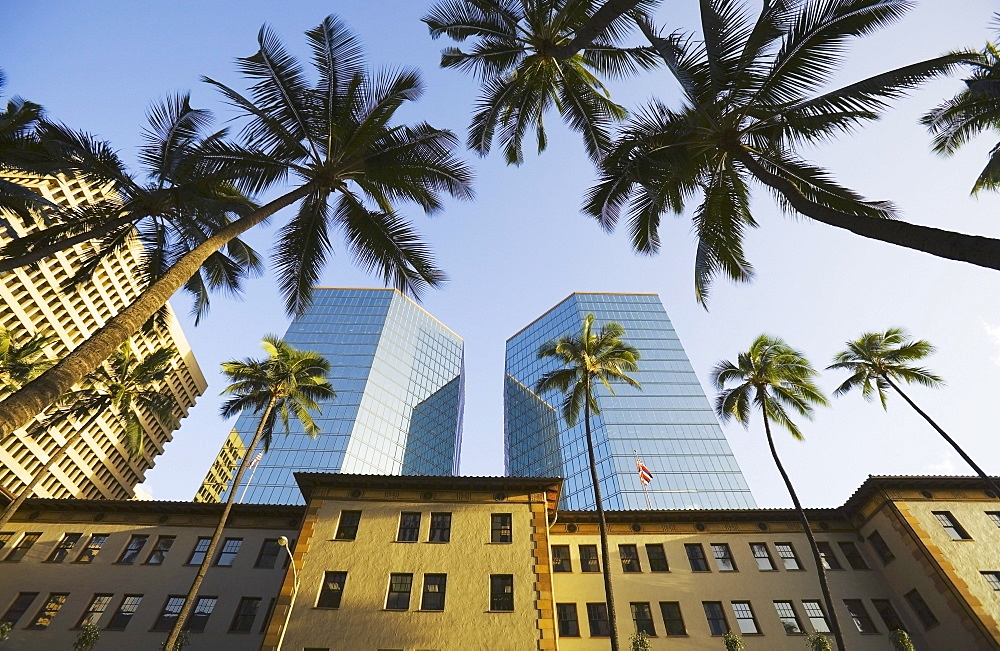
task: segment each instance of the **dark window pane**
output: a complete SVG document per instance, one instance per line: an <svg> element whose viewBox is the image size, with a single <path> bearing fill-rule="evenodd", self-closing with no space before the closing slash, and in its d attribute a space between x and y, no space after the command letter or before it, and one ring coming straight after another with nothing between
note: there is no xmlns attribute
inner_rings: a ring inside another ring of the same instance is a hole
<svg viewBox="0 0 1000 651"><path fill-rule="evenodd" d="M230 632L250 632L261 602L261 598L253 597L242 597L239 603L229 629Z"/></svg>
<svg viewBox="0 0 1000 651"><path fill-rule="evenodd" d="M935 626L939 623L935 616L916 589L914 589L904 595L904 597L926 630Z"/></svg>
<svg viewBox="0 0 1000 651"><path fill-rule="evenodd" d="M513 583L513 575L491 575L490 580L490 609L494 611L514 611Z"/></svg>
<svg viewBox="0 0 1000 651"><path fill-rule="evenodd" d="M636 545L619 545L619 550L623 571L627 573L635 573L641 571L638 551Z"/></svg>
<svg viewBox="0 0 1000 651"><path fill-rule="evenodd" d="M155 565L159 565L163 563L167 554L175 540L175 536L159 536L154 547L146 561L147 564Z"/></svg>
<svg viewBox="0 0 1000 651"><path fill-rule="evenodd" d="M579 545L581 568L581 572L600 572L601 570L599 558L596 545Z"/></svg>
<svg viewBox="0 0 1000 651"><path fill-rule="evenodd" d="M68 597L68 593L50 593L45 604L35 617L31 624L26 628L38 630L47 628L56 614L58 613Z"/></svg>
<svg viewBox="0 0 1000 651"><path fill-rule="evenodd" d="M737 568L731 552L730 545L723 543L712 543L711 547L713 555L716 561L717 567L719 571L736 571Z"/></svg>
<svg viewBox="0 0 1000 651"><path fill-rule="evenodd" d="M148 535L133 535L117 561L120 564L130 564L134 563L149 537Z"/></svg>
<svg viewBox="0 0 1000 651"><path fill-rule="evenodd" d="M410 595L412 587L412 574L395 573L390 575L390 582L386 605L386 610L408 610L409 606Z"/></svg>
<svg viewBox="0 0 1000 651"><path fill-rule="evenodd" d="M850 566L856 570L865 570L870 569L857 547L853 542L840 542L839 545L844 556Z"/></svg>
<svg viewBox="0 0 1000 651"><path fill-rule="evenodd" d="M649 560L650 571L655 572L668 572L669 568L663 545L661 544L647 544L646 547L648 562Z"/></svg>
<svg viewBox="0 0 1000 651"><path fill-rule="evenodd" d="M167 598L162 610L153 626L153 631L169 631L173 626L185 601L185 596L173 595Z"/></svg>
<svg viewBox="0 0 1000 651"><path fill-rule="evenodd" d="M24 534L8 555L5 560L9 562L19 562L41 536L41 532L33 532Z"/></svg>
<svg viewBox="0 0 1000 651"><path fill-rule="evenodd" d="M357 535L361 516L361 511L342 511L335 537L338 540L355 540Z"/></svg>
<svg viewBox="0 0 1000 651"><path fill-rule="evenodd" d="M699 572L705 572L710 571L707 562L704 550L701 544L685 544L685 549L692 571Z"/></svg>
<svg viewBox="0 0 1000 651"><path fill-rule="evenodd" d="M324 573L324 578L316 606L322 608L339 608L344 588L346 582L347 572L333 571L328 571Z"/></svg>
<svg viewBox="0 0 1000 651"><path fill-rule="evenodd" d="M881 536L878 531L874 531L868 538L869 543L875 551L883 565L886 565L896 558L885 541Z"/></svg>
<svg viewBox="0 0 1000 651"><path fill-rule="evenodd" d="M650 636L656 636L654 623L650 606L648 602L634 602L630 604L633 621L637 632L643 632Z"/></svg>
<svg viewBox="0 0 1000 651"><path fill-rule="evenodd" d="M97 625L100 618L107 608L113 596L112 594L95 594L90 603L78 622L76 627L81 628L86 625Z"/></svg>
<svg viewBox="0 0 1000 651"><path fill-rule="evenodd" d="M445 606L446 586L446 574L425 574L424 579L423 592L421 604L421 610L438 611L444 610Z"/></svg>
<svg viewBox="0 0 1000 651"><path fill-rule="evenodd" d="M858 599L845 599L844 603L858 631L864 634L870 634L879 633L863 604L862 600Z"/></svg>
<svg viewBox="0 0 1000 651"><path fill-rule="evenodd" d="M721 602L703 602L703 605L711 635L725 635L729 630L729 626Z"/></svg>
<svg viewBox="0 0 1000 651"><path fill-rule="evenodd" d="M873 599L872 603L876 611L889 631L900 630L905 630L905 626L889 600L883 599Z"/></svg>
<svg viewBox="0 0 1000 651"><path fill-rule="evenodd" d="M46 562L61 563L66 559L69 553L82 537L82 533L66 533L48 558Z"/></svg>
<svg viewBox="0 0 1000 651"><path fill-rule="evenodd" d="M950 511L933 512L933 513L941 525L948 533L953 540L963 540L972 538L956 519Z"/></svg>
<svg viewBox="0 0 1000 651"><path fill-rule="evenodd" d="M491 542L496 543L508 543L512 542L512 514L509 513L491 514Z"/></svg>
<svg viewBox="0 0 1000 651"><path fill-rule="evenodd" d="M819 541L816 544L824 569L829 570L841 570L842 567L834 552L829 542ZM842 547L845 543L840 543ZM844 556L847 557L846 551ZM850 562L849 557L847 562Z"/></svg>
<svg viewBox="0 0 1000 651"><path fill-rule="evenodd" d="M770 571L776 569L770 555L766 543L750 543L751 550L758 565L758 569L762 571Z"/></svg>
<svg viewBox="0 0 1000 651"><path fill-rule="evenodd" d="M261 568L270 569L275 567L277 559L281 549L277 539L265 539L262 544L254 566L256 568Z"/></svg>
<svg viewBox="0 0 1000 651"><path fill-rule="evenodd" d="M12 626L17 624L20 619L30 606L39 593L35 592L20 592L8 608L1 621L10 623Z"/></svg>
<svg viewBox="0 0 1000 651"><path fill-rule="evenodd" d="M572 570L569 547L568 545L554 545L551 547L552 559L553 572L571 572Z"/></svg>
<svg viewBox="0 0 1000 651"><path fill-rule="evenodd" d="M400 522L397 541L414 542L419 539L419 530L421 513L401 513Z"/></svg>
<svg viewBox="0 0 1000 651"><path fill-rule="evenodd" d="M227 567L232 566L235 561L237 555L242 544L242 538L226 538L223 543L215 561L214 565Z"/></svg>
<svg viewBox="0 0 1000 651"><path fill-rule="evenodd" d="M194 607L184 626L185 630L197 633L203 632L218 600L216 596L205 596L203 597L198 597Z"/></svg>
<svg viewBox="0 0 1000 651"><path fill-rule="evenodd" d="M135 594L126 594L123 598L107 627L108 630L124 630L137 610L142 600L143 595Z"/></svg>
<svg viewBox="0 0 1000 651"><path fill-rule="evenodd" d="M82 563L89 563L94 560L102 547L106 542L109 536L106 534L92 534L89 539L86 546L81 552L75 562Z"/></svg>
<svg viewBox="0 0 1000 651"><path fill-rule="evenodd" d="M579 626L577 611L577 607L575 603L562 603L556 604L557 610L557 617L559 637L580 637Z"/></svg>
<svg viewBox="0 0 1000 651"><path fill-rule="evenodd" d="M451 517L451 513L431 513L431 523L428 542L450 542Z"/></svg>
<svg viewBox="0 0 1000 651"><path fill-rule="evenodd" d="M587 607L589 628L591 637L610 637L610 627L607 606L605 603L588 603Z"/></svg>
<svg viewBox="0 0 1000 651"><path fill-rule="evenodd" d="M661 614L663 618L667 636L682 636L687 634L683 620L680 607L679 602L660 602Z"/></svg>

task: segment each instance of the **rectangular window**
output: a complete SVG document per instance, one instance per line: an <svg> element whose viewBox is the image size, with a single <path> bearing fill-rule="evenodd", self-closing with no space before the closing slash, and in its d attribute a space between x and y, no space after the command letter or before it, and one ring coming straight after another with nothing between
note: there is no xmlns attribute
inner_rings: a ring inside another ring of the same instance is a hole
<svg viewBox="0 0 1000 651"><path fill-rule="evenodd" d="M817 541L816 545L819 552L820 558L825 570L843 570L842 566L836 556L829 542L821 541ZM846 550L844 555L847 556Z"/></svg>
<svg viewBox="0 0 1000 651"><path fill-rule="evenodd" d="M68 593L50 593L42 609L38 612L30 625L25 628L39 630L47 628L56 614L58 613L68 597Z"/></svg>
<svg viewBox="0 0 1000 651"><path fill-rule="evenodd" d="M569 545L554 545L551 547L553 572L572 572L572 568L569 549Z"/></svg>
<svg viewBox="0 0 1000 651"><path fill-rule="evenodd" d="M197 597L194 608L184 627L185 630L196 633L204 632L207 623L218 601L218 597L214 596Z"/></svg>
<svg viewBox="0 0 1000 651"><path fill-rule="evenodd" d="M200 565L204 560L211 541L211 537L199 537L186 564L189 565Z"/></svg>
<svg viewBox="0 0 1000 651"><path fill-rule="evenodd" d="M730 545L723 543L712 543L711 548L719 571L738 571L731 552Z"/></svg>
<svg viewBox="0 0 1000 651"><path fill-rule="evenodd" d="M428 542L450 542L451 521L452 513L431 513L431 521Z"/></svg>
<svg viewBox="0 0 1000 651"><path fill-rule="evenodd" d="M8 562L17 562L21 560L41 536L41 532L32 532L24 534L5 559Z"/></svg>
<svg viewBox="0 0 1000 651"><path fill-rule="evenodd" d="M775 543L775 548L779 557L782 561L783 565L786 570L800 570L802 569L793 547L791 543Z"/></svg>
<svg viewBox="0 0 1000 651"><path fill-rule="evenodd" d="M269 603L261 624L260 628L258 632L261 633L266 633L269 621L273 613L276 603L276 598L272 597L269 601Z"/></svg>
<svg viewBox="0 0 1000 651"><path fill-rule="evenodd" d="M596 545L579 545L581 572L600 572L601 568Z"/></svg>
<svg viewBox="0 0 1000 651"><path fill-rule="evenodd" d="M889 631L900 630L905 630L905 626L895 609L889 600L883 599L873 599L872 604Z"/></svg>
<svg viewBox="0 0 1000 651"><path fill-rule="evenodd" d="M713 636L722 636L729 632L729 626L721 602L703 602L703 606L710 631Z"/></svg>
<svg viewBox="0 0 1000 651"><path fill-rule="evenodd" d="M347 576L347 572L337 571L328 571L324 573L324 578L316 605L317 608L339 608Z"/></svg>
<svg viewBox="0 0 1000 651"><path fill-rule="evenodd" d="M944 511L939 512L933 512L938 521L941 525L948 533L952 540L967 540L972 538L950 512Z"/></svg>
<svg viewBox="0 0 1000 651"><path fill-rule="evenodd" d="M619 549L623 572L630 573L634 573L641 572L641 568L638 551L636 545L619 545Z"/></svg>
<svg viewBox="0 0 1000 651"><path fill-rule="evenodd" d="M702 544L685 544L685 549L692 571L697 572L706 572L710 571Z"/></svg>
<svg viewBox="0 0 1000 651"><path fill-rule="evenodd" d="M335 536L335 540L355 540L357 536L361 515L361 511L342 511Z"/></svg>
<svg viewBox="0 0 1000 651"><path fill-rule="evenodd" d="M937 619L916 589L913 589L904 595L904 598L916 615L925 629L929 629L939 624Z"/></svg>
<svg viewBox="0 0 1000 651"><path fill-rule="evenodd" d="M636 632L643 632L650 636L656 636L655 628L652 614L649 602L633 602L630 605Z"/></svg>
<svg viewBox="0 0 1000 651"><path fill-rule="evenodd" d="M1000 572L996 571L982 571L981 573L989 586L995 591L1000 591Z"/></svg>
<svg viewBox="0 0 1000 651"><path fill-rule="evenodd" d="M879 531L874 531L867 539L869 543L875 551L883 565L886 565L896 558L884 540L878 532Z"/></svg>
<svg viewBox="0 0 1000 651"><path fill-rule="evenodd" d="M142 548L143 548L149 537L148 535L132 535L127 545L116 562L119 564L133 564L137 559Z"/></svg>
<svg viewBox="0 0 1000 651"><path fill-rule="evenodd" d="M1000 527L1000 511L990 511L985 513L997 527Z"/></svg>
<svg viewBox="0 0 1000 651"><path fill-rule="evenodd" d="M81 628L86 625L97 625L100 618L107 608L113 596L112 594L94 594L93 598L77 623L76 628Z"/></svg>
<svg viewBox="0 0 1000 651"><path fill-rule="evenodd" d="M390 575L390 580L386 604L386 610L408 610L412 585L412 574L408 573L394 573Z"/></svg>
<svg viewBox="0 0 1000 651"><path fill-rule="evenodd" d="M161 565L164 561L167 554L175 540L175 536L159 536L152 551L146 561L146 564L155 565Z"/></svg>
<svg viewBox="0 0 1000 651"><path fill-rule="evenodd" d="M91 563L96 557L102 547L106 542L108 538L108 534L91 534L86 546L81 552L75 562L80 563Z"/></svg>
<svg viewBox="0 0 1000 651"><path fill-rule="evenodd" d="M870 569L868 565L857 546L852 542L840 542L839 545L844 556L851 568L855 570L866 570Z"/></svg>
<svg viewBox="0 0 1000 651"><path fill-rule="evenodd" d="M668 636L682 636L687 635L680 607L679 602L660 602L659 604L664 623L666 634Z"/></svg>
<svg viewBox="0 0 1000 651"><path fill-rule="evenodd" d="M419 533L421 513L405 512L401 513L397 541L404 542L415 542L419 540Z"/></svg>
<svg viewBox="0 0 1000 651"><path fill-rule="evenodd" d="M803 634L802 626L794 608L793 602L789 601L774 601L774 606L778 617L787 635L788 634Z"/></svg>
<svg viewBox="0 0 1000 651"><path fill-rule="evenodd" d="M445 608L446 584L447 580L445 574L424 574L423 592L421 603L421 610L428 611L443 611Z"/></svg>
<svg viewBox="0 0 1000 651"><path fill-rule="evenodd" d="M762 571L771 571L776 569L768 550L766 543L750 543L750 547L758 566L758 569Z"/></svg>
<svg viewBox="0 0 1000 651"><path fill-rule="evenodd" d="M46 562L61 563L65 560L82 536L82 533L66 533L52 552Z"/></svg>
<svg viewBox="0 0 1000 651"><path fill-rule="evenodd" d="M749 601L733 601L731 603L740 633L745 635L754 634L759 634L760 631Z"/></svg>
<svg viewBox="0 0 1000 651"><path fill-rule="evenodd" d="M491 514L491 543L512 543L512 514L508 513Z"/></svg>
<svg viewBox="0 0 1000 651"><path fill-rule="evenodd" d="M223 543L214 563L215 566L219 566L228 567L233 565L243 541L243 538L226 538Z"/></svg>
<svg viewBox="0 0 1000 651"><path fill-rule="evenodd" d="M514 611L513 575L505 574L507 575L490 575L490 610L495 611Z"/></svg>
<svg viewBox="0 0 1000 651"><path fill-rule="evenodd" d="M9 607L3 617L0 621L9 623L13 626L17 624L20 619L30 606L39 593L35 592L20 592Z"/></svg>
<svg viewBox="0 0 1000 651"><path fill-rule="evenodd" d="M577 607L575 603L557 603L556 608L559 637L580 637Z"/></svg>
<svg viewBox="0 0 1000 651"><path fill-rule="evenodd" d="M859 599L845 599L844 603L858 631L863 634L876 634L878 631L863 604L863 601Z"/></svg>
<svg viewBox="0 0 1000 651"><path fill-rule="evenodd" d="M247 633L251 632L255 618L261 602L261 598L253 597L242 597L239 603L228 631L231 632L243 632Z"/></svg>
<svg viewBox="0 0 1000 651"><path fill-rule="evenodd" d="M107 627L108 630L124 630L137 610L144 596L140 594L125 594L118 608L112 617Z"/></svg>
<svg viewBox="0 0 1000 651"><path fill-rule="evenodd" d="M271 569L275 567L277 559L281 549L277 539L265 539L262 544L257 558L254 565L255 568Z"/></svg>
<svg viewBox="0 0 1000 651"><path fill-rule="evenodd" d="M166 600L162 610L154 624L151 630L158 631L167 631L171 630L183 606L185 600L185 596L179 595L170 595Z"/></svg>
<svg viewBox="0 0 1000 651"><path fill-rule="evenodd" d="M655 572L669 572L669 567L666 555L662 544L647 544L646 547L648 562L649 560L650 571Z"/></svg>
<svg viewBox="0 0 1000 651"><path fill-rule="evenodd" d="M589 629L591 637L610 637L610 627L607 607L606 603L588 603L587 608Z"/></svg>
<svg viewBox="0 0 1000 651"><path fill-rule="evenodd" d="M818 600L803 600L802 602L805 613L810 622L815 632L820 633L830 633L830 628L821 604Z"/></svg>

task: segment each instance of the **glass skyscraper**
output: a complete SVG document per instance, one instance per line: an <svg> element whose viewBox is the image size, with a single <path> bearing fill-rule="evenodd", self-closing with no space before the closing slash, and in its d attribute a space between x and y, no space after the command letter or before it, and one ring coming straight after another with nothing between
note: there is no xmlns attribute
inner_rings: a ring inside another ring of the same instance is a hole
<svg viewBox="0 0 1000 651"><path fill-rule="evenodd" d="M464 350L463 340L400 292L390 289L352 289L316 288L312 305L290 325L283 338L296 348L315 351L325 356L332 366L330 381L337 395L321 404L322 412L313 416L322 434L310 439L295 421L287 437L277 426L270 449L237 489L239 501L254 503L301 503L301 494L292 475L297 470L396 475L457 475L461 441L464 392L463 376ZM259 418L246 413L237 420L235 430L246 446L251 441ZM203 486L199 496L218 495L221 502L227 499L229 487L221 490ZM206 482L218 480L219 473L210 472Z"/></svg>
<svg viewBox="0 0 1000 651"><path fill-rule="evenodd" d="M542 374L559 367L555 359L538 359L537 352L543 343L563 336L578 336L585 315L595 314L595 328L608 321L619 322L625 329L624 341L640 350L641 358L635 377L642 389L614 383L614 396L601 384L595 388L601 415L592 415L592 431L604 505L608 509L648 509L647 503L654 509L685 509L754 508L753 498L708 401L657 294L574 293L507 341L504 398L505 465L508 476L564 477L561 508L582 510L595 508L582 418L570 429L561 418L562 395L553 391L538 396L533 390ZM645 495L637 473L636 454L654 475Z"/></svg>

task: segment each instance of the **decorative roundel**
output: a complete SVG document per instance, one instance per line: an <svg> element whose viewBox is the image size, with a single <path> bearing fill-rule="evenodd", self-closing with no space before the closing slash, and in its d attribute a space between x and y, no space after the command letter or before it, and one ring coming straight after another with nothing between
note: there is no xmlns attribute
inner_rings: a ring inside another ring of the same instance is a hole
<svg viewBox="0 0 1000 651"><path fill-rule="evenodd" d="M924 498L931 499L933 498L933 494L926 490L921 490L921 494Z"/></svg>
<svg viewBox="0 0 1000 651"><path fill-rule="evenodd" d="M830 526L827 522L823 521L819 523L819 527L824 531L829 530Z"/></svg>
<svg viewBox="0 0 1000 651"><path fill-rule="evenodd" d="M106 515L105 513L98 513L93 517L93 521L98 522L102 521L105 519Z"/></svg>
<svg viewBox="0 0 1000 651"><path fill-rule="evenodd" d="M363 491L359 489L354 489L350 491L349 496L352 498L358 498L362 497L363 493Z"/></svg>
<svg viewBox="0 0 1000 651"><path fill-rule="evenodd" d="M701 531L705 531L706 529L706 525L702 523L697 523L695 526L696 530Z"/></svg>
<svg viewBox="0 0 1000 651"><path fill-rule="evenodd" d="M430 491L426 491L422 493L422 499L426 500L430 500L434 498L434 493Z"/></svg>
<svg viewBox="0 0 1000 651"><path fill-rule="evenodd" d="M759 522L757 525L758 529L762 531L767 531L768 529L768 525L764 522Z"/></svg>
<svg viewBox="0 0 1000 651"><path fill-rule="evenodd" d="M495 501L505 501L507 498L507 494L504 492L499 491L494 493L494 497Z"/></svg>
<svg viewBox="0 0 1000 651"><path fill-rule="evenodd" d="M631 530L634 532L638 532L642 531L642 527L641 525L637 523L633 523L631 526Z"/></svg>
<svg viewBox="0 0 1000 651"><path fill-rule="evenodd" d="M170 516L166 515L162 515L158 520L158 524L163 524L169 521L170 517Z"/></svg>
<svg viewBox="0 0 1000 651"><path fill-rule="evenodd" d="M576 524L566 524L566 531L570 533L574 533L577 532L578 528Z"/></svg>
<svg viewBox="0 0 1000 651"><path fill-rule="evenodd" d="M28 516L28 520L33 520L37 519L40 515L40 511L32 511Z"/></svg>

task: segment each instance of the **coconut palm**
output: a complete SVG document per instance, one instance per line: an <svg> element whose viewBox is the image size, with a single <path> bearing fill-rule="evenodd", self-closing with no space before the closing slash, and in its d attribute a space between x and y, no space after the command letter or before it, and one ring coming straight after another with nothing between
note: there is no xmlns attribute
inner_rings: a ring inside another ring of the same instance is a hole
<svg viewBox="0 0 1000 651"><path fill-rule="evenodd" d="M780 338L762 334L756 338L747 351L739 354L736 363L725 360L721 361L714 367L711 376L718 391L715 404L715 412L724 424L734 419L747 429L754 409L760 409L768 445L773 459L791 498L809 543L817 570L821 590L837 645L842 650L846 649L831 595L823 562L808 520L792 483L781 462L774 444L771 428L772 422L785 427L796 440L803 440L803 435L792 419L793 414L812 420L815 405L827 406L827 399L813 381L817 373L806 358L799 352L789 346Z"/></svg>
<svg viewBox="0 0 1000 651"><path fill-rule="evenodd" d="M679 34L660 37L646 21L638 22L681 86L684 100L677 110L655 100L628 120L599 166L599 181L586 196L584 210L611 231L626 211L633 245L639 253L654 254L660 249L659 221L666 212L680 214L693 202L693 226L698 242L694 273L696 298L705 304L711 281L720 274L736 281L750 281L754 272L742 249L744 234L758 224L751 211L751 181L766 185L782 209L867 237L1000 270L1000 241L900 222L891 203L867 200L835 182L829 172L800 158L795 149L827 140L877 118L890 102L924 81L948 72L969 58L966 53L951 54L900 68L833 90L825 90L839 71L849 39L870 33L895 21L913 4L905 0L777 0L766 2L755 20L740 0L704 0L701 4L703 33L701 42Z"/></svg>
<svg viewBox="0 0 1000 651"><path fill-rule="evenodd" d="M269 449L275 425L279 418L286 435L293 417L301 424L306 434L315 438L320 432L309 412L319 410L318 400L333 398L336 394L327 379L330 369L330 363L317 352L298 350L274 335L267 335L260 344L268 356L264 359L230 360L222 364L222 370L231 382L221 393L232 396L222 405L221 414L227 418L244 413L259 414L259 422L253 437L246 449L227 497L226 503L200 566L191 585L185 602L164 645L168 649L174 648L192 609L202 582L214 558L214 554L234 503L238 488L255 450L262 441L265 452Z"/></svg>
<svg viewBox="0 0 1000 651"><path fill-rule="evenodd" d="M177 427L177 419L173 412L177 406L174 396L163 389L162 382L173 368L176 352L172 347L160 347L141 359L128 343L110 357L106 363L87 376L81 387L67 393L60 401L29 434L36 436L45 435L45 431L64 423L75 423L75 430L36 473L17 498L0 513L0 529L5 525L25 500L30 497L39 482L78 442L95 421L103 416L108 426L121 433L125 449L132 458L143 455L145 424L152 418L169 431Z"/></svg>
<svg viewBox="0 0 1000 651"><path fill-rule="evenodd" d="M51 366L54 362L46 354L45 349L57 339L53 336L37 333L20 342L16 340L12 331L8 328L0 327L0 392L16 390Z"/></svg>
<svg viewBox="0 0 1000 651"><path fill-rule="evenodd" d="M615 609L611 579L607 535L607 526L597 470L591 426L591 414L601 413L595 397L595 385L600 384L613 394L612 382L619 382L638 388L641 384L627 374L637 371L637 363L640 358L639 351L622 340L624 328L614 321L603 324L598 332L594 332L594 314L588 314L583 320L580 335L559 338L543 344L538 352L539 359L552 359L560 364L560 368L547 372L538 380L535 390L540 394L551 391L557 391L564 394L561 411L563 418L570 428L577 423L582 408L591 478L599 525L603 576L609 617L611 648L616 651L619 647Z"/></svg>
<svg viewBox="0 0 1000 651"><path fill-rule="evenodd" d="M931 355L935 349L927 340L913 340L904 328L894 327L881 332L865 332L857 339L846 342L846 349L836 354L832 363L827 369L847 370L852 374L834 392L835 396L845 395L858 388L866 400L870 401L877 395L884 410L888 407L888 389L892 389L939 433L1000 498L1000 489L995 480L985 473L955 441L900 388L899 383L915 384L935 388L944 385L943 379L928 369L911 364Z"/></svg>
<svg viewBox="0 0 1000 651"><path fill-rule="evenodd" d="M496 138L503 147L506 163L518 165L523 162L522 141L528 129L534 126L539 154L548 144L542 116L554 106L569 126L581 134L588 154L597 160L610 143L609 126L625 116L625 109L611 101L601 79L626 76L655 66L659 61L651 48L623 48L619 46L634 24L624 11L644 12L657 3L653 0L614 2L604 6L594 0L440 0L424 18L434 39L445 35L459 42L473 39L467 52L452 46L442 52L441 66L477 75L482 85L468 132L468 147L485 157Z"/></svg>
<svg viewBox="0 0 1000 651"><path fill-rule="evenodd" d="M210 79L245 118L240 145L218 139L201 149L202 161L215 172L240 180L236 187L249 194L263 192L293 176L295 183L285 193L217 231L179 258L129 306L52 368L1 404L0 433L11 431L32 418L110 354L128 335L137 331L169 298L192 278L211 255L282 208L299 203L299 210L278 232L274 259L280 288L290 312L299 313L309 304L311 289L332 249L331 230L340 230L360 267L380 274L386 283L414 296L445 279L415 229L397 211L396 204L411 200L429 214L442 208L442 194L471 199L471 172L451 154L457 143L453 134L423 123L412 126L392 124L395 111L423 93L419 75L413 71L367 73L358 39L332 15L306 34L319 80L310 83L301 64L289 55L273 32L265 26L260 32L258 53L238 60L238 68L252 83L249 97Z"/></svg>

